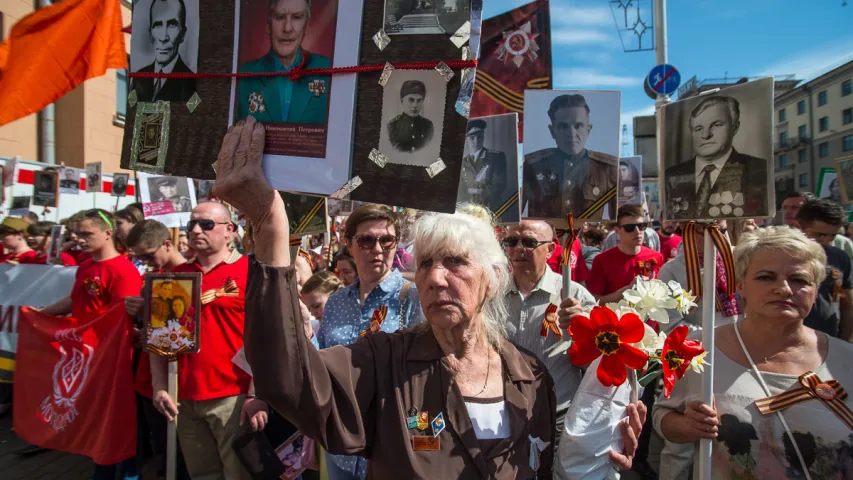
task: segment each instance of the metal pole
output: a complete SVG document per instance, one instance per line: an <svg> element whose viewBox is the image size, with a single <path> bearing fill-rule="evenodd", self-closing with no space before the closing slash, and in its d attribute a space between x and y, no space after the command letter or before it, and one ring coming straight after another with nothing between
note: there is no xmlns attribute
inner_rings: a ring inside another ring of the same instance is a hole
<svg viewBox="0 0 853 480"><path fill-rule="evenodd" d="M715 304L714 299L716 283L716 250L707 229L704 235L704 248L702 316L702 344L707 353L705 370L702 376L701 401L709 405L713 405L713 393L715 334ZM708 480L712 479L712 453L713 443L711 439L701 439L699 449L699 480Z"/></svg>
<svg viewBox="0 0 853 480"><path fill-rule="evenodd" d="M53 165L56 164L55 151L55 104L50 104L43 109L40 113L41 149L40 161L44 163ZM43 8L51 6L53 0L39 0L39 8Z"/></svg>
<svg viewBox="0 0 853 480"><path fill-rule="evenodd" d="M655 40L656 62L657 65L667 64L667 46L666 23L666 0L655 0L654 7ZM658 95L655 104L657 110L662 105L670 102L669 95Z"/></svg>

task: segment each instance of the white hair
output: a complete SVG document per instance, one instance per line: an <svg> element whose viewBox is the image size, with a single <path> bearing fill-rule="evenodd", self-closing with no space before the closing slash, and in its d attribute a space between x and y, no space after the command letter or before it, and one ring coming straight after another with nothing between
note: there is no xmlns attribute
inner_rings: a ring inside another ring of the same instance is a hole
<svg viewBox="0 0 853 480"><path fill-rule="evenodd" d="M416 261L423 258L446 255L459 255L482 267L489 283L489 293L482 307L483 326L487 341L500 352L501 341L506 337L505 325L508 315L505 299L510 287L510 277L508 260L495 235L493 228L484 220L462 212L452 214L428 214L419 219L413 229L414 253Z"/></svg>
<svg viewBox="0 0 853 480"><path fill-rule="evenodd" d="M822 283L826 277L826 268L827 258L822 246L816 242L808 238L802 231L784 226L776 227L760 228L752 232L744 234L734 250L734 260L737 281L745 282L746 274L753 257L758 252L764 250L776 250L781 251L799 260L808 262L815 282L818 285Z"/></svg>

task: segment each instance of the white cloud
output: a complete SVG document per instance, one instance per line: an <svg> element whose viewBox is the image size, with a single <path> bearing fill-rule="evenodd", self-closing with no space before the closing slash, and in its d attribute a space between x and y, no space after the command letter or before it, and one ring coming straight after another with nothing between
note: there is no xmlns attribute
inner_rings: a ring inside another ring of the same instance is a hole
<svg viewBox="0 0 853 480"><path fill-rule="evenodd" d="M600 26L613 27L614 23L612 13L608 7L585 7L558 5L552 2L550 8L552 24L571 25L581 25L587 27Z"/></svg>
<svg viewBox="0 0 853 480"><path fill-rule="evenodd" d="M554 45L569 45L592 44L605 44L613 40L612 36L602 31L585 29L576 29L571 28L567 29L560 29L552 30L551 35L551 40Z"/></svg>
<svg viewBox="0 0 853 480"><path fill-rule="evenodd" d="M559 5L553 3L550 5L552 26L551 37L554 45L572 45L607 44L618 45L614 36L615 29L612 15L608 7L577 6Z"/></svg>
<svg viewBox="0 0 853 480"><path fill-rule="evenodd" d="M642 78L638 77L623 76L607 73L591 68L559 68L555 70L555 84L557 88L563 88L572 87L576 88L583 87L583 88L590 87L598 88L605 87L636 87L642 85Z"/></svg>
<svg viewBox="0 0 853 480"><path fill-rule="evenodd" d="M829 71L853 59L853 38L847 38L842 40L824 44L810 50L806 50L789 57L784 60L770 65L756 75L760 76L794 74L797 79L808 81Z"/></svg>

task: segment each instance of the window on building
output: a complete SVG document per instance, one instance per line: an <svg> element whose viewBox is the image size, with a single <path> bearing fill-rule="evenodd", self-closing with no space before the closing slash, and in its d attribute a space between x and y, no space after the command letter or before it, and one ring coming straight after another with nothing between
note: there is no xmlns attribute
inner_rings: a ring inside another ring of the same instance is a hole
<svg viewBox="0 0 853 480"><path fill-rule="evenodd" d="M827 91L825 90L818 93L818 105L821 106L825 105L827 102Z"/></svg>
<svg viewBox="0 0 853 480"><path fill-rule="evenodd" d="M842 116L843 124L846 125L852 123L853 123L853 108L848 108L842 111Z"/></svg>
<svg viewBox="0 0 853 480"><path fill-rule="evenodd" d="M829 121L828 117L821 117L819 120L819 131L821 132L825 132L829 130Z"/></svg>
<svg viewBox="0 0 853 480"><path fill-rule="evenodd" d="M808 185L808 178L807 174L800 174L799 177L799 187L807 187Z"/></svg>
<svg viewBox="0 0 853 480"><path fill-rule="evenodd" d="M842 149L844 152L853 151L853 135L848 135L842 138Z"/></svg>
<svg viewBox="0 0 853 480"><path fill-rule="evenodd" d="M783 169L787 168L788 164L788 158L787 154L781 154L779 158L779 169Z"/></svg>
<svg viewBox="0 0 853 480"><path fill-rule="evenodd" d="M853 79L849 79L842 82L841 87L841 95L844 96L850 95L853 91Z"/></svg>
<svg viewBox="0 0 853 480"><path fill-rule="evenodd" d="M780 147L784 147L787 145L788 141L788 136L787 132L780 132L779 137Z"/></svg>
<svg viewBox="0 0 853 480"><path fill-rule="evenodd" d="M807 149L800 149L798 152L798 159L799 163L805 163L807 160Z"/></svg>
<svg viewBox="0 0 853 480"><path fill-rule="evenodd" d="M829 146L828 142L822 142L824 143L820 143L818 148L819 150L819 157L821 158L825 158L829 156Z"/></svg>
<svg viewBox="0 0 853 480"><path fill-rule="evenodd" d="M797 111L798 115L804 114L806 110L806 104L805 100L802 100L797 103Z"/></svg>
<svg viewBox="0 0 853 480"><path fill-rule="evenodd" d="M128 94L127 81L127 70L121 69L116 71L116 117L121 120L124 120L126 115L127 98Z"/></svg>
<svg viewBox="0 0 853 480"><path fill-rule="evenodd" d="M798 127L798 137L801 139L806 139L807 137L807 127L804 125L802 125Z"/></svg>
<svg viewBox="0 0 853 480"><path fill-rule="evenodd" d="M778 112L778 122L781 122L779 123L786 121L786 113L785 109L783 109Z"/></svg>

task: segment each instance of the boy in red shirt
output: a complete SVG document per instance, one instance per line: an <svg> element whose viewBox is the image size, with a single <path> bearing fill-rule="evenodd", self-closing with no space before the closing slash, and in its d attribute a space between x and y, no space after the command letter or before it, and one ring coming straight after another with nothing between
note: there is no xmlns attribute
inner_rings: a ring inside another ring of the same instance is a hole
<svg viewBox="0 0 853 480"><path fill-rule="evenodd" d="M55 224L54 222L40 221L30 225L27 230L27 244L35 251L36 255L21 260L20 264L47 264L47 257L51 236L52 229ZM64 252L60 252L58 265L69 266L75 266L78 264L72 256Z"/></svg>
<svg viewBox="0 0 853 480"><path fill-rule="evenodd" d="M635 277L640 275L651 278L657 278L657 273L664 262L663 255L656 251L642 245L644 232L648 225L642 207L635 205L626 205L619 208L615 230L621 241L618 245L601 253L593 259L592 270L585 286L602 304L620 301L624 291L630 287Z"/></svg>
<svg viewBox="0 0 853 480"><path fill-rule="evenodd" d="M77 233L82 250L91 255L90 259L83 262L78 268L71 294L63 299L43 309L43 313L55 316L65 315L71 313L74 318L80 319L100 315L115 303L123 301L125 297L138 295L142 284L141 277L132 263L118 253L114 241L114 220L109 212L99 209L92 209L84 213L78 227ZM135 456L113 465L95 465L94 478L114 477L117 470L121 479L138 478L139 470Z"/></svg>
<svg viewBox="0 0 853 480"><path fill-rule="evenodd" d="M5 253L0 250L0 263L18 264L33 257L37 257L37 253L28 246L25 237L25 233L30 224L21 218L11 217L6 217L0 225L0 235Z"/></svg>
<svg viewBox="0 0 853 480"><path fill-rule="evenodd" d="M660 238L660 251L664 257L664 261L667 262L676 257L678 253L678 249L682 241L682 237L674 232L676 231L677 223L672 221L664 221L661 217L661 227L658 235Z"/></svg>

